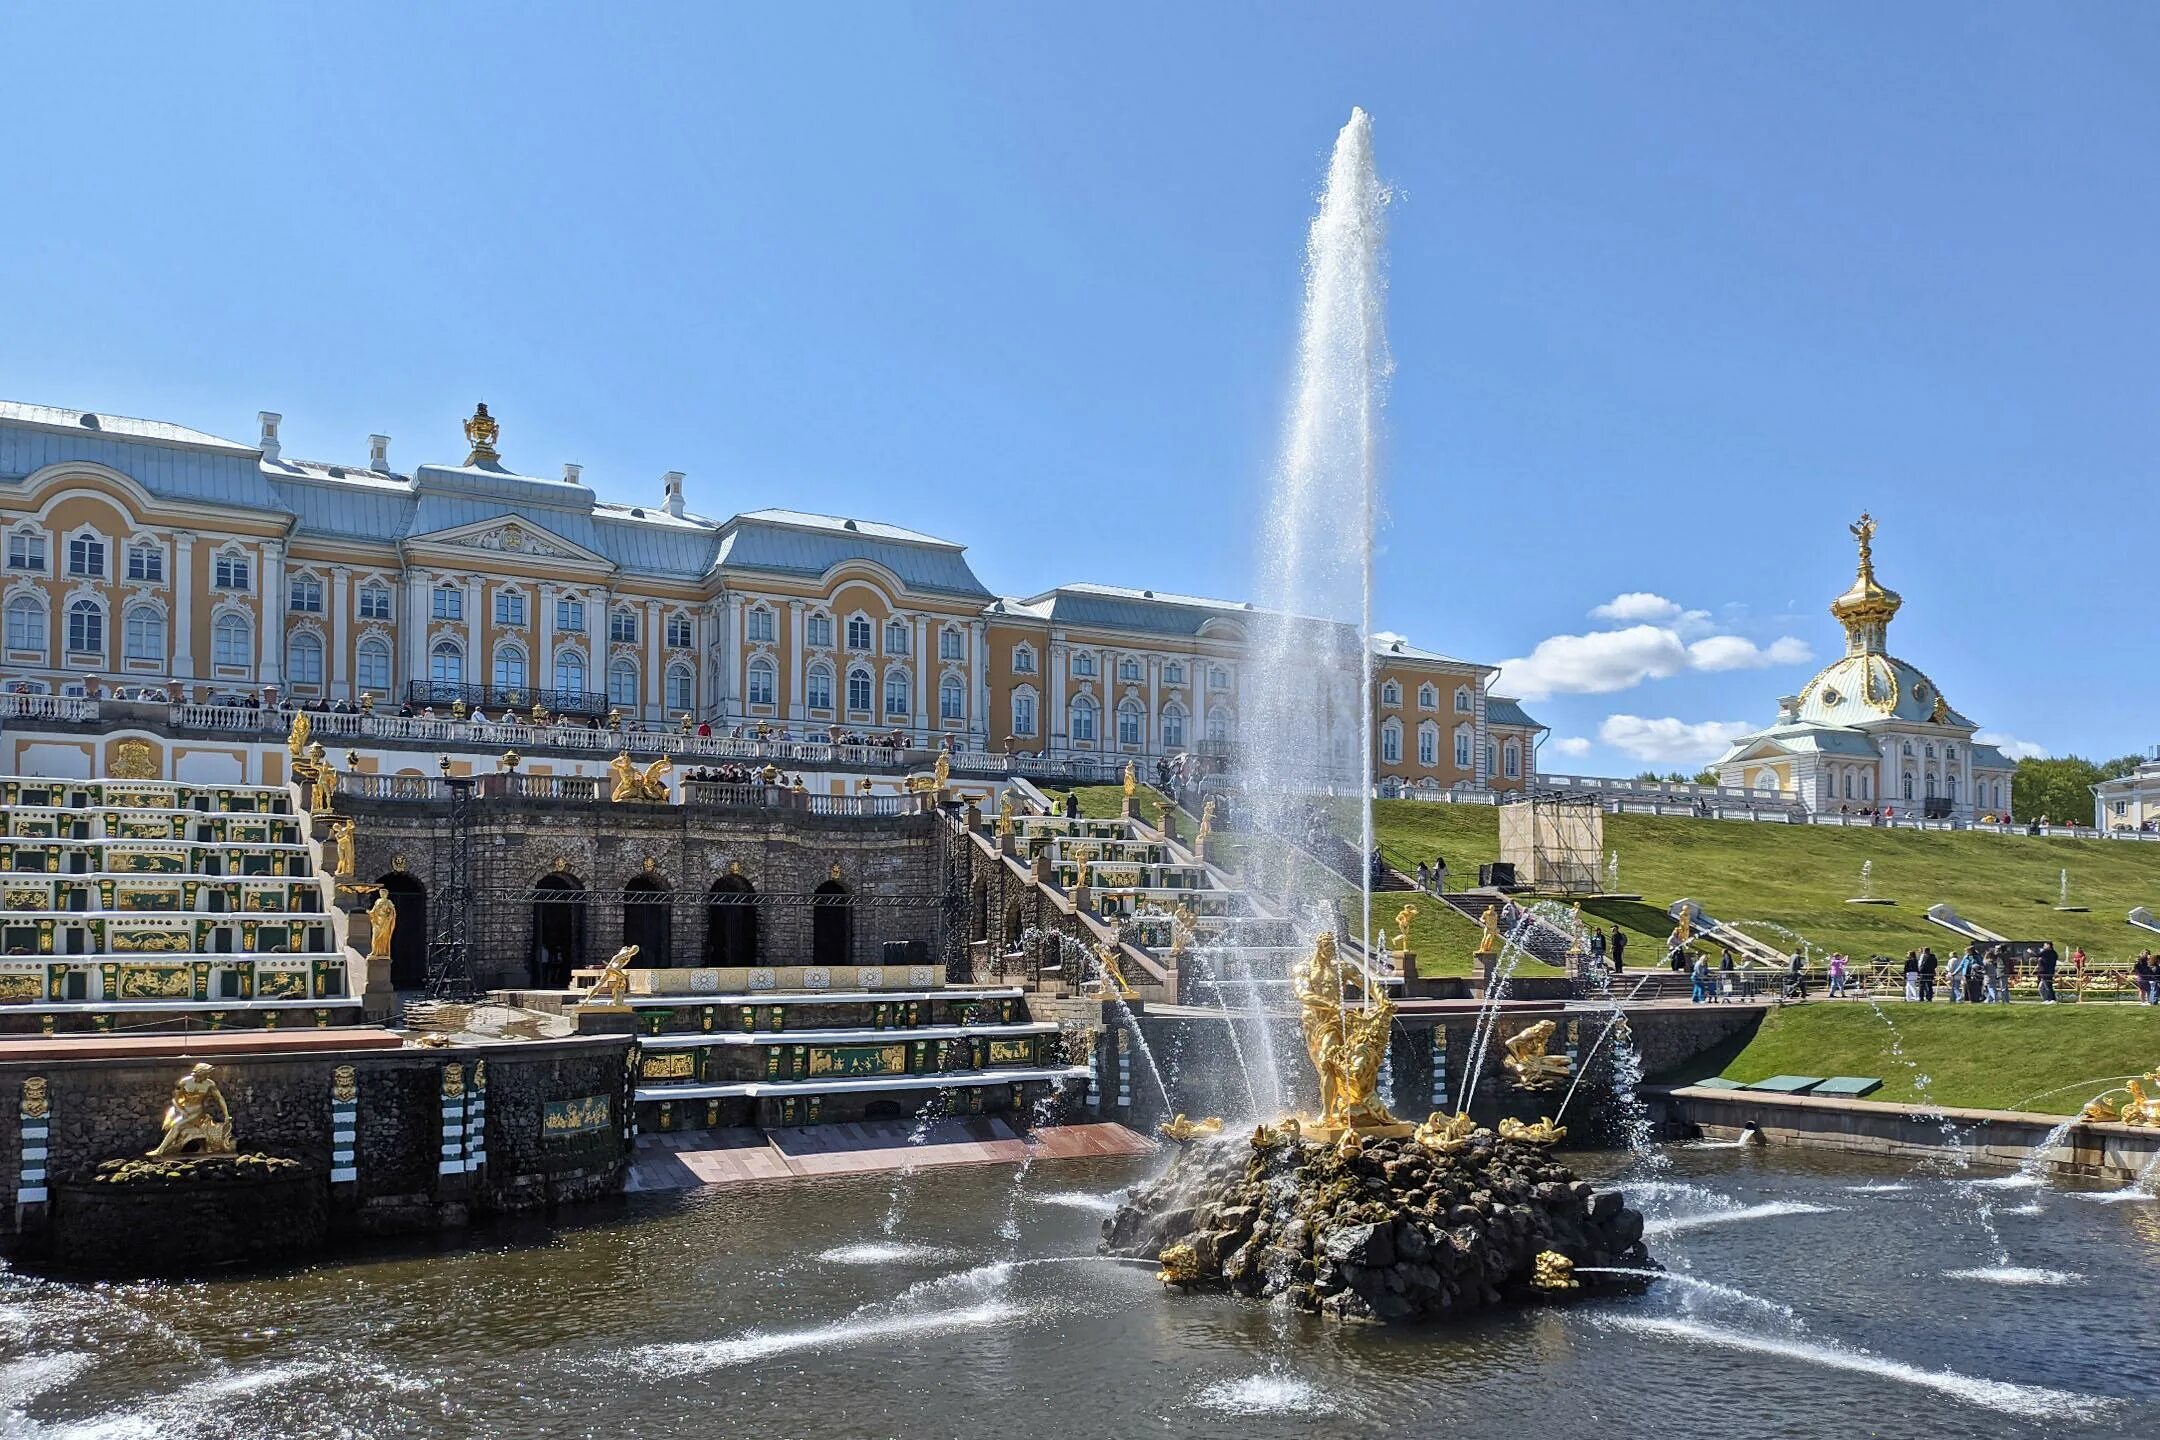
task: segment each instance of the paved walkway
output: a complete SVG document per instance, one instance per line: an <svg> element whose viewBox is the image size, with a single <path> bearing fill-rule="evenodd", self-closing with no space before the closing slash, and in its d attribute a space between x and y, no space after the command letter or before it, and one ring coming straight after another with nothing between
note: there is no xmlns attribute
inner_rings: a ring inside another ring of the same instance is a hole
<svg viewBox="0 0 2160 1440"><path fill-rule="evenodd" d="M0 1040L0 1062L186 1057L204 1059L243 1054L326 1052L401 1048L403 1041L396 1033L379 1027L294 1028L112 1034L65 1032L50 1036L10 1036Z"/></svg>
<svg viewBox="0 0 2160 1440"><path fill-rule="evenodd" d="M1036 1160L1145 1155L1154 1152L1157 1143L1114 1122L1036 1128L1027 1139L1002 1117L951 1118L933 1123L916 1143L912 1121L839 1123L762 1132L750 1127L641 1135L624 1188L631 1192L682 1189L757 1181L873 1173L943 1165L1021 1163L1031 1148Z"/></svg>

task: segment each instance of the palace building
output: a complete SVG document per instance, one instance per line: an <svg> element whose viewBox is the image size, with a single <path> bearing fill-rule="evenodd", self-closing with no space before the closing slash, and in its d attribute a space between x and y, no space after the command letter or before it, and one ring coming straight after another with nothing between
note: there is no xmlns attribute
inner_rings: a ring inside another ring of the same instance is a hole
<svg viewBox="0 0 2160 1440"><path fill-rule="evenodd" d="M1829 607L1847 636L1844 654L1820 671L1796 696L1781 699L1774 725L1738 740L1715 764L1721 784L1789 795L1814 814L1893 810L1901 815L1964 819L2009 813L2013 764L1994 746L1974 742L1975 724L1952 707L1938 686L1916 667L1887 652L1887 628L1902 606L1902 597L1877 582L1872 563L1873 520L1864 514L1851 528L1859 551L1857 579Z"/></svg>
<svg viewBox="0 0 2160 1440"><path fill-rule="evenodd" d="M770 508L713 519L689 509L682 472L668 472L653 507L602 502L574 464L554 478L521 474L503 460L498 423L482 405L467 423L464 460L393 470L387 436L370 436L365 464L288 458L272 412L252 445L164 422L0 401L0 531L5 536L0 690L59 695L153 691L196 703L275 698L549 711L657 725L693 721L825 739L831 731L902 735L907 744L1110 763L1235 750L1253 606L1155 591L1070 583L1028 597L999 597L979 582L960 544L892 525ZM1524 788L1534 776L1539 724L1488 688L1497 670L1383 638L1375 657L1375 778L1400 789Z"/></svg>

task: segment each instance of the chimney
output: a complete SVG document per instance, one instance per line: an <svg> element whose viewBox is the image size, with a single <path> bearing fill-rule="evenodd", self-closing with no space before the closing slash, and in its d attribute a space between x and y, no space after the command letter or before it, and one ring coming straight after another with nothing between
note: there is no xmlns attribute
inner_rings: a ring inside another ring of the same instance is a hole
<svg viewBox="0 0 2160 1440"><path fill-rule="evenodd" d="M566 462L563 467L563 479L565 483L572 484L580 483L582 468L579 464Z"/></svg>
<svg viewBox="0 0 2160 1440"><path fill-rule="evenodd" d="M664 507L669 515L679 518L685 514L683 487L685 476L683 472L671 471L665 474L663 478L665 496Z"/></svg>
<svg viewBox="0 0 2160 1440"><path fill-rule="evenodd" d="M1798 721L1801 701L1798 696L1779 697L1776 724L1792 724Z"/></svg>
<svg viewBox="0 0 2160 1440"><path fill-rule="evenodd" d="M281 450L278 433L282 418L277 412L259 412L261 431L259 447L265 459L274 462L279 460Z"/></svg>
<svg viewBox="0 0 2160 1440"><path fill-rule="evenodd" d="M372 434L368 437L369 453L369 468L377 472L388 473L389 469L388 449L391 437L379 434Z"/></svg>

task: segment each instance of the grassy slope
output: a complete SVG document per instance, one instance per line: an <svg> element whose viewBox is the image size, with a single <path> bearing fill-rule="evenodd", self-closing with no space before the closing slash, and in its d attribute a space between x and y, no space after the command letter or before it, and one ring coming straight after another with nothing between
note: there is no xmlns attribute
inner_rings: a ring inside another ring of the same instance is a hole
<svg viewBox="0 0 2160 1440"><path fill-rule="evenodd" d="M1746 1083L1780 1074L1874 1076L1884 1081L1871 1100L1981 1108L2020 1109L2068 1115L2104 1088L2160 1064L2160 1011L2137 1005L2021 1005L1976 1007L1887 1003L1883 1010L1900 1033L1908 1067L1888 1052L1892 1036L1882 1017L1864 1002L1815 1002L1772 1011L1744 1048L1706 1055L1660 1080L1681 1081L1718 1073ZM1926 1095L1916 1085L1919 1074L1929 1077Z"/></svg>
<svg viewBox="0 0 2160 1440"><path fill-rule="evenodd" d="M2123 915L2134 905L2160 906L2160 845L1940 832L1844 829L1622 815L1605 817L1605 848L1619 851L1621 887L1659 907L1688 895L1722 919L1768 921L1752 931L1771 944L1787 942L1773 925L1799 932L1819 947L1897 955L1926 942L1941 948L1949 934L1922 917L1927 905L1946 901L1968 919L2014 938L2053 938L2063 950L2080 944L2097 959L2127 961L2153 936L2125 925ZM1383 852L1399 868L1409 869L1436 849L1447 857L1456 884L1497 853L1497 814L1491 807L1386 801L1375 803L1375 822ZM1896 906L1849 906L1843 902L1858 889L1860 865L1872 860L1874 894L1897 899ZM2056 914L2057 878L2061 868L2070 870L2073 903L2091 906L2088 914ZM1659 923L1647 911L1613 915L1636 929Z"/></svg>

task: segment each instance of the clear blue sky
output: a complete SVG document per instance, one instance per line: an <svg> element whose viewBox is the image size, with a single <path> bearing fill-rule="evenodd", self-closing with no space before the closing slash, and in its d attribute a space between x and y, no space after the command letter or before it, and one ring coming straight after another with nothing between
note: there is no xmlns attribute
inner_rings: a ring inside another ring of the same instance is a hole
<svg viewBox="0 0 2160 1440"><path fill-rule="evenodd" d="M2158 740L2152 485L2160 454L2160 8L1958 4L1286 6L795 6L27 7L0 10L13 162L0 241L0 396L165 418L248 439L259 408L283 411L291 454L360 461L368 431L391 433L396 464L462 458L457 422L483 397L503 421L506 459L543 475L572 459L611 498L655 501L671 468L707 514L779 504L891 520L964 540L986 584L1020 594L1073 578L1242 596L1254 573L1250 524L1277 447L1295 333L1302 237L1330 140L1354 103L1374 113L1380 164L1401 195L1391 217L1393 393L1381 620L1432 648L1495 661L1545 652L1527 676L1555 736L1548 769L1692 765L1720 722L1762 721L1838 642L1823 605L1851 576L1847 520L1873 509L1882 577L1908 597L1892 643L1988 728L2052 750L2115 754Z"/></svg>

